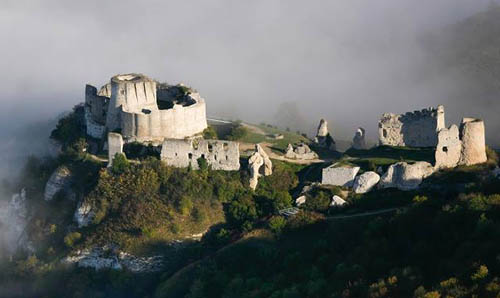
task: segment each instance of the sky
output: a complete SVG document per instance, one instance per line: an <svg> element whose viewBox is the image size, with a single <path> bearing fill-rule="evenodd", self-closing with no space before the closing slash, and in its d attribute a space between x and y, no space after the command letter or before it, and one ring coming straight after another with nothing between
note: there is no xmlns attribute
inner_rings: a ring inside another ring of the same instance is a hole
<svg viewBox="0 0 500 298"><path fill-rule="evenodd" d="M376 140L377 122L383 112L401 113L444 103L456 92L457 84L453 77L442 76L435 70L421 44L422 36L436 28L452 24L486 7L492 0L395 0L373 1L359 0L299 1L295 0L211 1L135 1L1 0L0 5L0 35L2 42L0 49L0 124L3 128L0 133L0 149L16 147L6 145L13 133L29 124L51 120L84 99L84 87L87 82L100 87L117 73L140 72L158 80L174 84L182 82L197 89L206 100L209 116L277 124L312 133L321 118L328 119L334 138L351 139L359 125L366 128L369 139ZM468 114L481 116L482 110L467 109ZM456 112L449 120L455 122L462 116ZM31 139L31 143L43 140Z"/></svg>

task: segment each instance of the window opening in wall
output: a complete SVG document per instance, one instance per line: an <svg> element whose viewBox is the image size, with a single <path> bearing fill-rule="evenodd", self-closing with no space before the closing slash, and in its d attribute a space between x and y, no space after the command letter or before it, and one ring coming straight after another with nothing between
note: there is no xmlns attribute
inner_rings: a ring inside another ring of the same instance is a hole
<svg viewBox="0 0 500 298"><path fill-rule="evenodd" d="M229 156L227 154L226 156L226 160L229 160Z"/></svg>
<svg viewBox="0 0 500 298"><path fill-rule="evenodd" d="M188 153L188 158L191 159L193 158L193 154L192 153Z"/></svg>
<svg viewBox="0 0 500 298"><path fill-rule="evenodd" d="M227 143L223 143L223 148L226 152L229 148L229 147Z"/></svg>
<svg viewBox="0 0 500 298"><path fill-rule="evenodd" d="M214 160L217 161L217 155L214 155Z"/></svg>
<svg viewBox="0 0 500 298"><path fill-rule="evenodd" d="M213 145L212 144L208 144L208 149L211 154L213 151Z"/></svg>
<svg viewBox="0 0 500 298"><path fill-rule="evenodd" d="M448 152L448 149L445 145L442 150L444 151L442 152Z"/></svg>
<svg viewBox="0 0 500 298"><path fill-rule="evenodd" d="M386 138L387 138L387 130L385 129L383 129L383 137Z"/></svg>

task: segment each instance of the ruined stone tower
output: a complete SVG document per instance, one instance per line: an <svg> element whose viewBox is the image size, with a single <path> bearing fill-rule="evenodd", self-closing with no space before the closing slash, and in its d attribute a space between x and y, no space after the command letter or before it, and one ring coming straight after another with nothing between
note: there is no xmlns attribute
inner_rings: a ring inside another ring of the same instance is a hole
<svg viewBox="0 0 500 298"><path fill-rule="evenodd" d="M485 128L484 123L482 120L470 118L463 118L460 128L460 138L462 142L462 153L460 161L460 164L467 165L472 165L487 162L485 136Z"/></svg>

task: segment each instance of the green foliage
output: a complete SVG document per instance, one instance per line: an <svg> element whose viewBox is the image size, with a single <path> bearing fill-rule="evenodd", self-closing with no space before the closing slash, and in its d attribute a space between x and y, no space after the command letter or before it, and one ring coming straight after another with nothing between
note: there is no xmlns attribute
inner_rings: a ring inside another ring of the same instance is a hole
<svg viewBox="0 0 500 298"><path fill-rule="evenodd" d="M213 140L217 140L218 138L217 132L216 131L212 126L208 126L203 132L203 138L206 139Z"/></svg>
<svg viewBox="0 0 500 298"><path fill-rule="evenodd" d="M79 240L81 240L82 235L78 232L74 232L67 234L64 238L64 242L67 247L71 248L75 246L75 244L77 244Z"/></svg>
<svg viewBox="0 0 500 298"><path fill-rule="evenodd" d="M79 139L85 137L85 135L81 128L82 127L81 122L82 114L81 108L75 106L73 112L60 119L56 127L52 132L50 137L57 141L65 147L76 142Z"/></svg>
<svg viewBox="0 0 500 298"><path fill-rule="evenodd" d="M229 223L235 227L239 227L245 230L251 229L253 221L254 221L258 218L257 207L253 199L249 194L245 194L232 201L229 205L226 215Z"/></svg>
<svg viewBox="0 0 500 298"><path fill-rule="evenodd" d="M268 224L271 231L277 235L280 235L282 232L286 225L286 220L284 217L280 216L274 216L269 220Z"/></svg>
<svg viewBox="0 0 500 298"><path fill-rule="evenodd" d="M116 153L112 163L111 170L115 175L119 175L125 172L130 166L130 164L124 154Z"/></svg>
<svg viewBox="0 0 500 298"><path fill-rule="evenodd" d="M488 160L488 163L493 165L498 167L500 160L498 153L494 150L488 146L486 146L486 152Z"/></svg>
<svg viewBox="0 0 500 298"><path fill-rule="evenodd" d="M245 138L249 133L248 129L242 125L236 125L234 126L233 126L227 138L232 141L237 141Z"/></svg>

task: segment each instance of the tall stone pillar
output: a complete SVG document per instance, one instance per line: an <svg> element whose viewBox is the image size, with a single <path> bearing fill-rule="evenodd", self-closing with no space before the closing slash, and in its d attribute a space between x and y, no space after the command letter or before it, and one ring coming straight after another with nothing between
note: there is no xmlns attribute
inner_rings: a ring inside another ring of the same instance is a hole
<svg viewBox="0 0 500 298"><path fill-rule="evenodd" d="M485 128L484 123L481 119L467 118L463 118L460 129L460 136L462 143L462 153L461 157L460 164L465 165L473 165L483 163L487 161L486 151L485 136Z"/></svg>

